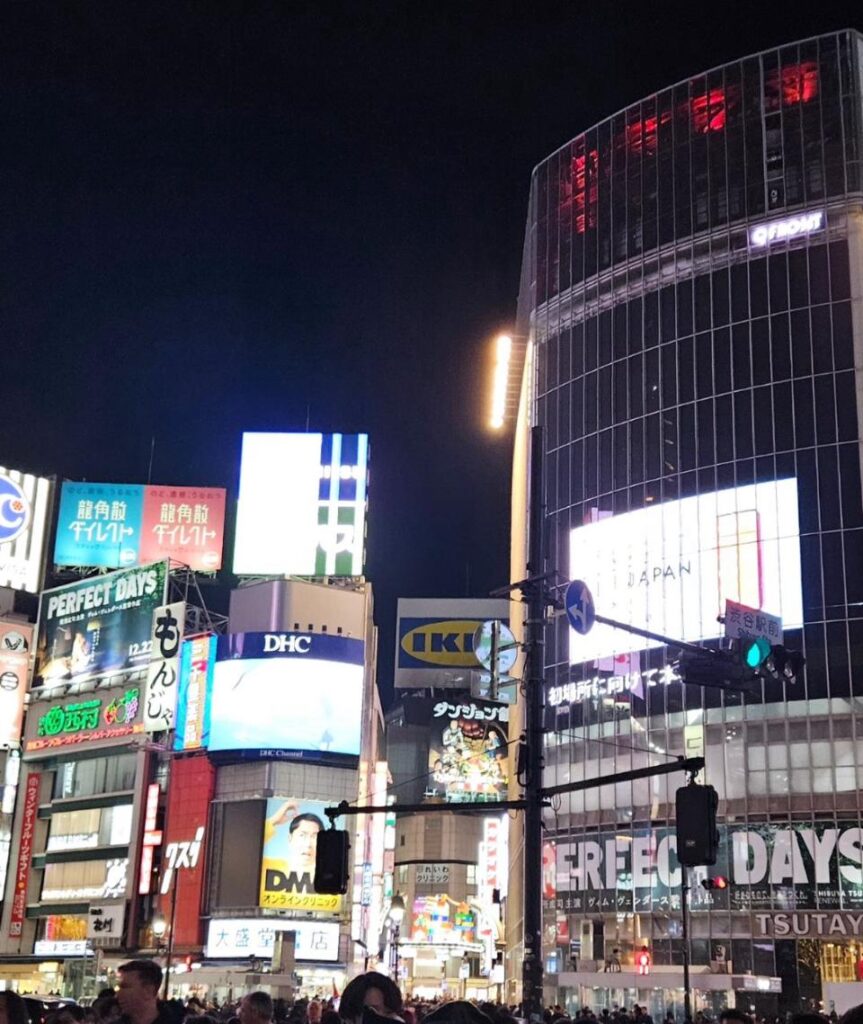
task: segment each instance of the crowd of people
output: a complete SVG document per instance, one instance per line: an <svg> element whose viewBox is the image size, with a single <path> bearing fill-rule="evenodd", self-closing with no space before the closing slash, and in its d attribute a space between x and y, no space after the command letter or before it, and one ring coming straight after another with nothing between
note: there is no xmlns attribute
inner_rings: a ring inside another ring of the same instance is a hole
<svg viewBox="0 0 863 1024"><path fill-rule="evenodd" d="M477 1003L459 999L405 1000L395 982L379 972L368 972L353 979L339 997L323 998L274 999L264 991L249 992L233 1002L204 1001L193 996L186 1000L160 998L163 979L162 968L153 960L133 960L120 967L118 988L104 989L87 1009L73 1003L59 1006L42 1021L34 1021L23 998L11 991L0 992L0 1024L390 1024L394 1021L403 1024L518 1024L523 1019L520 1007L489 1002ZM642 1006L602 1008L598 1013L585 1006L570 1014L558 1004L543 1011L543 1024L654 1024L654 1019ZM863 1005L850 1010L841 1017L808 1011L768 1020L754 1017L735 1007L722 1011L716 1024L863 1024ZM693 1020L686 1019L682 1024L715 1024L708 1015L700 1011ZM678 1024L674 1012L670 1009L659 1024Z"/></svg>

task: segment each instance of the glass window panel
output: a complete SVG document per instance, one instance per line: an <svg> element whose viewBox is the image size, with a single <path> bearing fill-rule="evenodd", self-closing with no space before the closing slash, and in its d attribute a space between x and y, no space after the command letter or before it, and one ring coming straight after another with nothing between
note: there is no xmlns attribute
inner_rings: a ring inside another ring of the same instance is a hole
<svg viewBox="0 0 863 1024"><path fill-rule="evenodd" d="M814 404L811 379L793 381L795 427L796 443L799 448L809 447L815 444Z"/></svg>
<svg viewBox="0 0 863 1024"><path fill-rule="evenodd" d="M812 337L812 344L814 363L814 373L820 373L832 371L832 346L830 309L827 305L811 309Z"/></svg>
<svg viewBox="0 0 863 1024"><path fill-rule="evenodd" d="M828 253L826 245L813 246L808 250L809 262L810 303L814 305L830 301L829 283Z"/></svg>
<svg viewBox="0 0 863 1024"><path fill-rule="evenodd" d="M772 377L774 381L785 380L791 377L790 330L789 318L785 313L771 316L770 323L772 367Z"/></svg>
<svg viewBox="0 0 863 1024"><path fill-rule="evenodd" d="M836 441L835 404L832 376L814 377L815 407L815 414L817 430L818 444L832 443Z"/></svg>
<svg viewBox="0 0 863 1024"><path fill-rule="evenodd" d="M788 309L788 299L787 258L785 253L777 253L769 257L769 271L770 307L772 313Z"/></svg>
<svg viewBox="0 0 863 1024"><path fill-rule="evenodd" d="M733 367L733 380L735 389L750 387L752 382L751 354L748 323L735 324L732 330Z"/></svg>
<svg viewBox="0 0 863 1024"><path fill-rule="evenodd" d="M768 383L771 379L770 340L769 335L769 323L766 317L751 322L751 340L753 383L757 385Z"/></svg>
<svg viewBox="0 0 863 1024"><path fill-rule="evenodd" d="M851 369L854 364L853 337L852 320L850 303L843 301L832 306L833 347L834 365L836 369Z"/></svg>
<svg viewBox="0 0 863 1024"><path fill-rule="evenodd" d="M830 264L830 279L832 299L836 301L850 298L850 282L849 259L847 242L843 240L829 244Z"/></svg>
<svg viewBox="0 0 863 1024"><path fill-rule="evenodd" d="M806 253L806 249L798 249L788 253L789 287L790 304L792 308L801 308L809 305L808 275Z"/></svg>
<svg viewBox="0 0 863 1024"><path fill-rule="evenodd" d="M766 259L752 261L749 266L751 315L755 318L766 315L769 311L768 300L767 273Z"/></svg>
<svg viewBox="0 0 863 1024"><path fill-rule="evenodd" d="M713 331L714 383L716 394L722 394L731 390L731 333L728 327L723 327Z"/></svg>

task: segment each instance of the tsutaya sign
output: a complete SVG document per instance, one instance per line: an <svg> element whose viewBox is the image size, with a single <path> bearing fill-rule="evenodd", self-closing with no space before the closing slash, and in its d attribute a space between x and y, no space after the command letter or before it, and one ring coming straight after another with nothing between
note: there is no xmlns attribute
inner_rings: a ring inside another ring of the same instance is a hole
<svg viewBox="0 0 863 1024"><path fill-rule="evenodd" d="M760 913L753 915L757 930L756 934L773 937L802 936L844 936L859 937L863 936L863 913L855 914L822 912L796 913Z"/></svg>
<svg viewBox="0 0 863 1024"><path fill-rule="evenodd" d="M826 222L825 213L822 209L779 219L753 227L749 232L750 245L754 247L762 247L770 244L775 241L784 240L811 233L822 229Z"/></svg>

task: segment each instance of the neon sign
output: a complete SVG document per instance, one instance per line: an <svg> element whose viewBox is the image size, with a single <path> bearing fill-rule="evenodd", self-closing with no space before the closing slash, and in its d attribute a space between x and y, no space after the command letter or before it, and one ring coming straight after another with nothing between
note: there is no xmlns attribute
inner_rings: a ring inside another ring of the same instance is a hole
<svg viewBox="0 0 863 1024"><path fill-rule="evenodd" d="M749 232L749 242L752 247L762 247L770 244L775 241L784 240L811 233L822 229L826 225L825 211L819 210L780 219L751 228Z"/></svg>
<svg viewBox="0 0 863 1024"><path fill-rule="evenodd" d="M73 734L98 729L102 703L101 699L94 699L63 706L55 705L39 718L37 735L41 737L53 737L62 734ZM131 723L137 713L139 702L139 690L134 688L113 699L104 710L104 720L107 726L121 726Z"/></svg>

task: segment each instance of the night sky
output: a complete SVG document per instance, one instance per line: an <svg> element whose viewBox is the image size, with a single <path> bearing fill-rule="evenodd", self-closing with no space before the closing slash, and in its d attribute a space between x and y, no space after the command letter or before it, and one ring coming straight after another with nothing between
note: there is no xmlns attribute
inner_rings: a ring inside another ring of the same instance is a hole
<svg viewBox="0 0 863 1024"><path fill-rule="evenodd" d="M63 478L143 483L155 435L153 483L226 485L235 499L242 430L369 431L372 445L367 575L376 585L381 642L380 680L386 699L391 682L396 597L482 595L507 581L510 441L485 429L491 337L514 318L530 175L537 162L580 131L643 95L721 62L827 30L863 26L860 4L701 4L438 2L158 3L106 2L9 3L0 6L1 184L0 344L3 372L0 464ZM224 609L225 591L213 588L212 605Z"/></svg>

